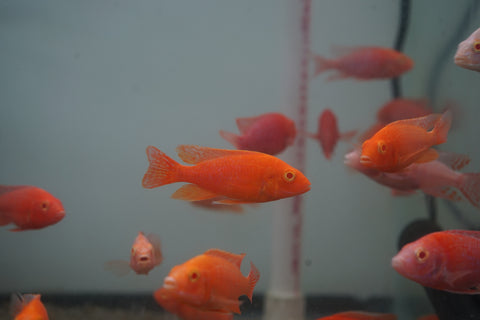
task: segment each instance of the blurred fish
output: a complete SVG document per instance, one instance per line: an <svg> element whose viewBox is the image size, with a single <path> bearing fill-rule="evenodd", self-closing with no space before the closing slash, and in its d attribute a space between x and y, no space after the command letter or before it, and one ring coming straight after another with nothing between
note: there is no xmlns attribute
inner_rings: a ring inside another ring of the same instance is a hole
<svg viewBox="0 0 480 320"><path fill-rule="evenodd" d="M61 201L43 189L33 186L12 186L0 185L0 226L7 225L13 223L18 227L9 231L20 231L43 228L57 223L65 217L65 211Z"/></svg>
<svg viewBox="0 0 480 320"><path fill-rule="evenodd" d="M257 116L248 118L236 118L236 124L242 135L238 135L221 130L219 132L220 135L238 149L261 152L273 155L279 154L294 142L296 134L296 129L294 121L280 113L268 113Z"/></svg>
<svg viewBox="0 0 480 320"><path fill-rule="evenodd" d="M332 315L325 317L319 318L316 320L395 320L398 318L394 314L378 313L359 311L346 311L348 312L343 312Z"/></svg>
<svg viewBox="0 0 480 320"><path fill-rule="evenodd" d="M422 316L417 319L418 320L437 320L439 319L437 315L435 314L430 314L428 315Z"/></svg>
<svg viewBox="0 0 480 320"><path fill-rule="evenodd" d="M146 236L141 232L139 232L132 246L131 251L130 261L118 260L113 260L105 262L105 269L110 271L119 276L127 275L132 270L137 274L141 274L148 275L148 273L162 262L163 258L161 250L160 241L156 235L150 234Z"/></svg>
<svg viewBox="0 0 480 320"><path fill-rule="evenodd" d="M396 256L392 260L392 265L395 270L403 276L424 286L436 289L462 294L480 294L480 269L477 264L480 259L480 231L450 230L448 231L441 231L432 233L404 246Z"/></svg>
<svg viewBox="0 0 480 320"><path fill-rule="evenodd" d="M262 153L243 150L227 150L188 145L181 145L177 147L178 156L185 162L196 166L185 166L178 163L153 146L149 146L146 151L150 165L142 180L142 187L147 188L154 188L164 185L177 182L187 182L192 183L183 186L171 196L175 199L194 201L213 199L219 197L225 198L214 202L230 204L261 202L271 201L306 193L310 188L310 182L300 171L290 166L276 157Z"/></svg>
<svg viewBox="0 0 480 320"><path fill-rule="evenodd" d="M162 297L168 296L171 300L166 304L171 307L176 305L171 299L177 300L177 304L186 304L192 307L211 312L212 311L226 313L240 313L240 302L238 298L245 294L251 301L254 288L261 275L252 262L250 271L247 277L243 276L240 270L240 266L245 254L234 254L217 249L211 249L202 254L197 256L180 265L173 267L167 277L165 277L163 287L155 292L154 296L158 303L162 304Z"/></svg>
<svg viewBox="0 0 480 320"><path fill-rule="evenodd" d="M314 76L331 69L336 69L338 73L329 77L328 80L334 80L348 78L355 78L363 80L382 79L395 78L410 70L414 64L413 60L401 52L389 48L379 47L357 47L355 48L346 48L338 49L340 57L335 59L327 59L318 55L314 55L315 69Z"/></svg>
<svg viewBox="0 0 480 320"><path fill-rule="evenodd" d="M397 191L407 192L407 194L419 189L425 193L433 196L450 200L455 201L461 200L461 196L456 192L455 188L459 190L472 205L480 208L480 173L464 173L457 171L461 169L470 162L470 158L466 155L441 152L438 160L425 163L414 163L399 172L383 172L374 168L365 167L360 162L360 153L357 149L345 155L344 164L364 174L378 183L391 188Z"/></svg>
<svg viewBox="0 0 480 320"><path fill-rule="evenodd" d="M154 292L154 298L161 307L172 314L176 314L180 318L184 320L233 320L233 312L221 312L217 311L203 310L182 302L179 296L176 295L172 290L168 290L162 287L158 290Z"/></svg>
<svg viewBox="0 0 480 320"><path fill-rule="evenodd" d="M340 133L338 127L337 120L335 115L330 109L326 109L319 115L318 122L318 128L317 133L313 134L309 134L309 137L315 139L319 142L323 152L326 158L330 159L338 140L347 140L352 138L356 134L356 130L349 131L344 133Z"/></svg>
<svg viewBox="0 0 480 320"><path fill-rule="evenodd" d="M480 28L475 31L466 39L459 44L454 59L455 64L463 68L472 70L476 71L480 71Z"/></svg>
<svg viewBox="0 0 480 320"><path fill-rule="evenodd" d="M11 302L10 304L11 312L14 316L14 320L48 320L49 318L46 309L40 299L42 295L38 294L26 294L22 295L18 294L11 294Z"/></svg>
<svg viewBox="0 0 480 320"><path fill-rule="evenodd" d="M442 114L433 114L423 117L401 120L390 123L380 130L371 138L365 141L362 146L362 154L360 160L361 164L366 166L375 168L381 171L390 172L400 171L409 165L415 162L421 163L435 160L438 156L438 152L431 148L432 146L446 142L451 122L451 114L448 110Z"/></svg>
<svg viewBox="0 0 480 320"><path fill-rule="evenodd" d="M402 98L397 98L389 101L382 106L377 112L377 120L382 123L387 124L395 121L426 116L434 112L429 104L428 99L422 98L418 99Z"/></svg>

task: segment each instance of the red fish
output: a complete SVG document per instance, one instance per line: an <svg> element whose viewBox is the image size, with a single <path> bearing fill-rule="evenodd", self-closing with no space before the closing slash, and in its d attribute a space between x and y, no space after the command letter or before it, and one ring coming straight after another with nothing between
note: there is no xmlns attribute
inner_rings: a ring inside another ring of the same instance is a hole
<svg viewBox="0 0 480 320"><path fill-rule="evenodd" d="M427 99L416 99L400 98L396 98L391 100L383 105L377 112L377 120L382 123L387 124L395 121L426 116L434 112L430 106Z"/></svg>
<svg viewBox="0 0 480 320"><path fill-rule="evenodd" d="M185 162L196 166L185 166L178 163L153 146L147 147L147 154L150 164L148 169L143 178L142 182L143 188L153 188L176 182L189 182L190 184L184 185L173 194L171 198L192 201L212 199L219 197L225 198L214 202L223 203L248 203L272 201L305 193L310 189L310 182L301 172L276 157L262 153L243 150L227 150L188 145L180 145L177 149L178 156Z"/></svg>
<svg viewBox="0 0 480 320"><path fill-rule="evenodd" d="M27 294L23 295L16 294L12 294L11 301L11 310L15 317L14 320L48 320L49 318L46 309L40 299L42 295L36 294Z"/></svg>
<svg viewBox="0 0 480 320"><path fill-rule="evenodd" d="M173 267L168 275L164 280L163 287L158 291L154 295L159 303L163 300L158 298L161 294L166 294L177 301L175 302L171 301L167 303L171 307L176 304L186 304L192 307L206 311L212 311L226 313L240 313L240 302L238 298L245 294L251 301L254 288L261 275L253 263L250 264L251 268L247 277L243 276L240 270L240 266L245 254L234 254L217 249L211 249L202 254L197 256L180 265Z"/></svg>
<svg viewBox="0 0 480 320"><path fill-rule="evenodd" d="M426 287L463 294L480 294L480 269L477 264L480 259L480 231L451 230L431 233L415 241L404 246L400 251L392 260L392 265L395 270L403 276L420 284Z"/></svg>
<svg viewBox="0 0 480 320"><path fill-rule="evenodd" d="M120 276L125 275L132 269L136 274L141 274L148 275L148 273L162 262L163 258L161 250L160 241L157 236L150 234L146 236L140 231L132 246L131 251L130 262L122 260L113 260L105 263L105 268Z"/></svg>
<svg viewBox="0 0 480 320"><path fill-rule="evenodd" d="M273 155L279 154L294 142L296 134L296 129L294 121L280 113L267 113L255 117L247 118L237 118L236 123L242 135L238 135L221 130L219 132L222 137L233 145L238 149L261 152Z"/></svg>
<svg viewBox="0 0 480 320"><path fill-rule="evenodd" d="M33 186L10 186L0 185L0 227L12 223L18 227L9 231L20 231L43 228L57 223L65 217L65 211L61 201L43 189Z"/></svg>
<svg viewBox="0 0 480 320"><path fill-rule="evenodd" d="M378 313L359 311L346 311L348 312L343 312L332 315L325 317L319 318L316 320L395 320L398 318L394 314Z"/></svg>
<svg viewBox="0 0 480 320"><path fill-rule="evenodd" d="M200 309L185 303L182 303L180 298L173 292L162 287L154 293L154 297L158 304L164 309L170 313L175 314L180 318L184 320L233 320L233 313L229 312L224 312L205 310Z"/></svg>
<svg viewBox="0 0 480 320"><path fill-rule="evenodd" d="M364 174L378 183L394 189L397 195L401 191L403 192L399 194L410 194L414 191L420 189L425 193L436 197L443 198L453 201L457 201L463 199L456 190L457 188L471 204L480 208L480 173L464 173L457 171L462 168L470 162L470 158L465 155L460 155L448 153L441 153L438 160L425 163L413 163L400 172L383 172L374 168L365 167L360 162L360 152L356 150L346 155L344 163L348 166Z"/></svg>
<svg viewBox="0 0 480 320"><path fill-rule="evenodd" d="M346 48L342 50L346 52L338 58L330 60L320 56L314 56L315 68L315 76L325 71L332 69L336 70L338 73L328 78L328 80L334 80L348 78L354 78L362 80L382 79L395 78L410 70L414 64L413 60L406 55L393 49L380 47L359 47L355 48Z"/></svg>
<svg viewBox="0 0 480 320"><path fill-rule="evenodd" d="M371 138L365 141L362 146L362 154L360 160L361 164L368 167L372 167L385 172L395 172L403 169L412 163L417 162L421 163L435 160L438 156L437 152L430 147L446 142L448 133L451 123L451 114L448 110L443 114L432 114L428 116L396 121L389 124L380 130Z"/></svg>
<svg viewBox="0 0 480 320"><path fill-rule="evenodd" d="M319 141L321 147L324 154L327 159L330 159L336 145L339 140L347 140L352 138L356 134L356 130L350 131L344 133L340 133L338 127L337 120L335 114L329 109L325 109L320 115L318 119L318 129L316 134L309 134L310 137Z"/></svg>
<svg viewBox="0 0 480 320"><path fill-rule="evenodd" d="M480 28L472 33L468 38L461 42L458 46L457 51L454 57L454 63L459 66L463 68L472 70L476 71L480 71Z"/></svg>

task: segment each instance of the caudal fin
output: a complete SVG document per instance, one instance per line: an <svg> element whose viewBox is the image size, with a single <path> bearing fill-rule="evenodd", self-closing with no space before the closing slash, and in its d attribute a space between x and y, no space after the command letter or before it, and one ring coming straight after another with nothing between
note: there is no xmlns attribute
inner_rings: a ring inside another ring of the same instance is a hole
<svg viewBox="0 0 480 320"><path fill-rule="evenodd" d="M142 180L142 186L145 188L155 188L164 185L172 183L177 182L177 172L181 165L169 157L157 148L153 146L148 146L146 150L147 155L149 162L149 166Z"/></svg>
<svg viewBox="0 0 480 320"><path fill-rule="evenodd" d="M219 132L220 136L226 140L233 145L236 149L240 149L239 144L239 136L233 133L222 130L219 130Z"/></svg>
<svg viewBox="0 0 480 320"><path fill-rule="evenodd" d="M459 188L462 193L469 201L473 205L480 208L480 173L464 173L465 180Z"/></svg>
<svg viewBox="0 0 480 320"><path fill-rule="evenodd" d="M260 273L259 271L251 261L250 264L251 266L250 271L247 277L248 281L248 290L247 294L246 294L250 301L251 303L252 299L253 293L254 288L260 277Z"/></svg>
<svg viewBox="0 0 480 320"><path fill-rule="evenodd" d="M331 61L332 60L330 60L318 55L314 55L312 56L315 65L314 76L316 76L325 71L333 68L334 67Z"/></svg>
<svg viewBox="0 0 480 320"><path fill-rule="evenodd" d="M451 126L452 118L452 114L450 110L446 110L438 121L436 122L432 131L435 134L436 138L436 143L434 144L440 144L446 142L447 140L448 133Z"/></svg>

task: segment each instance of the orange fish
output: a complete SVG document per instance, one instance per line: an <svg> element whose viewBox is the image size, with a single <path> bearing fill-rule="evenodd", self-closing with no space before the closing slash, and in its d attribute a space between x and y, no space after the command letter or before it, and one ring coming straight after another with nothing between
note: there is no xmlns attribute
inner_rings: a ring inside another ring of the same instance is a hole
<svg viewBox="0 0 480 320"><path fill-rule="evenodd" d="M430 233L415 241L407 244L392 258L392 266L401 275L426 287L462 294L480 294L480 270L477 263L480 259L480 231L454 230L448 230Z"/></svg>
<svg viewBox="0 0 480 320"><path fill-rule="evenodd" d="M412 59L400 52L389 48L377 47L358 47L356 48L346 48L338 50L347 53L336 59L327 59L318 55L314 56L315 68L314 76L331 69L338 71L338 73L328 78L328 80L334 80L348 78L354 78L364 80L380 79L395 78L408 71L413 67L414 63Z"/></svg>
<svg viewBox="0 0 480 320"><path fill-rule="evenodd" d="M272 201L305 193L310 190L310 182L301 172L276 157L262 153L243 150L227 150L188 145L181 145L177 147L178 156L185 162L196 166L185 166L178 163L153 146L149 146L146 151L150 165L142 180L143 188L153 188L176 182L189 182L190 184L184 185L173 194L171 198L192 201L205 200L220 197L224 198L215 202L222 203L247 203Z"/></svg>
<svg viewBox="0 0 480 320"><path fill-rule="evenodd" d="M226 313L240 313L240 302L238 298L245 294L251 301L254 288L260 276L259 272L252 262L250 272L246 278L241 272L240 266L245 254L234 254L217 249L210 249L204 253L195 257L180 265L173 267L167 277L165 277L163 287L157 291L154 295L160 304L162 300L161 295L168 295L176 300L178 304L185 304L204 311L212 311ZM167 303L171 306L175 304L171 301Z"/></svg>
<svg viewBox="0 0 480 320"><path fill-rule="evenodd" d="M267 113L255 117L247 118L237 118L236 123L242 135L238 135L221 130L219 132L222 137L233 145L238 149L261 152L273 155L279 154L294 142L296 134L296 129L294 121L280 113Z"/></svg>
<svg viewBox="0 0 480 320"><path fill-rule="evenodd" d="M390 123L373 135L373 137L365 141L362 146L362 153L360 159L360 163L365 166L375 168L380 171L387 172L394 172L399 171L411 164L415 162L420 163L432 161L438 157L438 152L431 148L432 146L446 142L448 133L451 123L451 114L448 110L443 114L433 114L423 117L401 120Z"/></svg>
<svg viewBox="0 0 480 320"><path fill-rule="evenodd" d="M332 315L325 317L319 318L316 320L395 320L398 318L394 314L378 313L367 312L361 311L346 311L348 312L343 312Z"/></svg>
<svg viewBox="0 0 480 320"><path fill-rule="evenodd" d="M10 186L0 185L0 226L7 225L13 223L18 227L9 231L20 231L43 228L57 223L65 217L65 211L61 201L43 189L33 186Z"/></svg>
<svg viewBox="0 0 480 320"><path fill-rule="evenodd" d="M339 140L347 140L352 138L356 134L356 130L350 131L344 133L340 133L338 127L337 120L335 114L331 110L327 108L320 115L318 119L318 129L316 134L309 134L310 137L319 141L321 147L324 154L327 159L330 159L336 145Z"/></svg>
<svg viewBox="0 0 480 320"><path fill-rule="evenodd" d="M161 307L172 314L176 314L180 318L184 320L233 320L233 312L224 312L205 310L200 309L185 303L182 303L178 296L173 292L162 287L154 293L154 298Z"/></svg>
<svg viewBox="0 0 480 320"><path fill-rule="evenodd" d="M40 299L42 295L38 294L27 294L23 295L17 294L12 294L11 299L11 311L15 317L14 316L14 320L48 320L49 318L46 310Z"/></svg>
<svg viewBox="0 0 480 320"><path fill-rule="evenodd" d="M142 274L147 275L151 270L162 262L163 258L161 251L160 241L157 236L150 234L146 236L140 231L134 242L131 249L131 253L130 262L122 260L113 260L105 263L105 268L120 276L126 275L131 270L135 271L136 274Z"/></svg>

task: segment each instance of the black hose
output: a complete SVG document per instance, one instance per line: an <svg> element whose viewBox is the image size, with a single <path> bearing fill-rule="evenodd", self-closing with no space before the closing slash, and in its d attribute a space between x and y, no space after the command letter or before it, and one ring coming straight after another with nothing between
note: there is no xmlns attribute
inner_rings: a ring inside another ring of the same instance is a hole
<svg viewBox="0 0 480 320"><path fill-rule="evenodd" d="M409 0L400 0L400 7L399 24L395 41L394 45L394 49L398 51L402 51L404 46L409 24L411 1ZM391 89L393 98L397 98L402 96L401 90L400 81L399 77L391 79Z"/></svg>

